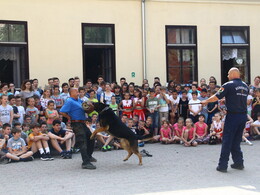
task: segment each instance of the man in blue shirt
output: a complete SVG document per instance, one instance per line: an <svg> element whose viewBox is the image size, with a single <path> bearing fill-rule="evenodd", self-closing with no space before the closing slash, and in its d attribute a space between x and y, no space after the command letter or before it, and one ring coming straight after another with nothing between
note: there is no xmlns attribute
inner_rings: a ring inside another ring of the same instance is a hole
<svg viewBox="0 0 260 195"><path fill-rule="evenodd" d="M94 158L92 156L94 148L94 141L96 140L91 140L90 137L92 133L85 123L86 118L85 113L81 105L83 101L78 98L79 93L77 88L71 88L70 91L70 96L67 100L63 106L60 111L63 116L69 120L67 121L71 121L71 125L74 133L75 133L76 137L76 144L75 146L80 148L81 155L83 160L82 167L84 169L96 169L96 167L90 162L94 162L98 161Z"/></svg>
<svg viewBox="0 0 260 195"><path fill-rule="evenodd" d="M240 71L236 68L231 68L228 73L229 82L225 83L219 90L216 94L212 96L207 100L204 100L200 103L205 104L216 101L225 97L227 110L227 114L226 118L223 132L222 145L221 153L218 166L217 171L223 172L227 172L228 162L230 154L231 152L232 158L234 163L230 166L232 168L240 170L244 169L243 156L240 146L242 139L243 130L245 126L247 119L247 98L249 91L248 87L240 78Z"/></svg>

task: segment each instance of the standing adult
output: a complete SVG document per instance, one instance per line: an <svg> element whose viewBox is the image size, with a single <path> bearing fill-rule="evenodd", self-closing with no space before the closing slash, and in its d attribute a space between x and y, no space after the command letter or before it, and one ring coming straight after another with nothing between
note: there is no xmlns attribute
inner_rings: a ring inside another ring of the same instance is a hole
<svg viewBox="0 0 260 195"><path fill-rule="evenodd" d="M75 146L80 148L81 156L83 161L82 166L83 169L96 169L96 165L95 167L91 162L95 162L98 161L94 158L92 156L94 148L94 140L90 140L91 133L90 129L86 126L85 122L86 118L85 113L81 105L83 101L78 98L79 93L77 88L71 88L70 91L70 96L67 100L63 106L60 111L61 114L71 122L72 129L76 136L76 142Z"/></svg>
<svg viewBox="0 0 260 195"><path fill-rule="evenodd" d="M39 84L38 79L33 79L32 81L32 85L35 95L39 96L40 98L43 93L43 90L39 88L38 84L38 82Z"/></svg>
<svg viewBox="0 0 260 195"><path fill-rule="evenodd" d="M21 86L21 90L20 94L19 94L22 99L23 106L26 108L26 99L33 96L34 95L34 91L30 80L24 80Z"/></svg>
<svg viewBox="0 0 260 195"><path fill-rule="evenodd" d="M232 168L241 170L244 169L243 156L240 146L242 140L242 136L243 132L247 119L247 98L249 91L248 87L240 78L240 71L234 67L229 70L228 75L229 82L225 83L219 90L216 94L212 96L209 99L201 101L204 105L210 102L214 102L225 97L226 102L227 112L224 128L222 142L222 147L219 162L217 167L217 171L223 172L227 172L228 163L230 154L231 152L232 158L234 163L230 166Z"/></svg>
<svg viewBox="0 0 260 195"><path fill-rule="evenodd" d="M254 90L258 88L260 88L260 76L256 76L254 79L254 83L250 85L250 88Z"/></svg>

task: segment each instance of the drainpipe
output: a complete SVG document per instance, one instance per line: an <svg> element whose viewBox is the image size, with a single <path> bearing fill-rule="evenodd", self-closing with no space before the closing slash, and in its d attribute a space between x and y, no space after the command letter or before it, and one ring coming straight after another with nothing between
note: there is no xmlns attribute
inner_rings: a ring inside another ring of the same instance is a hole
<svg viewBox="0 0 260 195"><path fill-rule="evenodd" d="M145 8L145 0L141 0L142 2L142 56L143 72L143 79L147 79L146 61L146 24L145 15L146 17Z"/></svg>

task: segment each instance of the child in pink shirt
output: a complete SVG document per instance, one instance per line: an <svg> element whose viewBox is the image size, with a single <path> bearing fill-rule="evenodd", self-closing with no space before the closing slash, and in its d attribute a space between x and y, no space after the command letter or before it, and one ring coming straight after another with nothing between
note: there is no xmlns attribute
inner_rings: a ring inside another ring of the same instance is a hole
<svg viewBox="0 0 260 195"><path fill-rule="evenodd" d="M194 131L192 119L188 118L187 118L185 122L186 122L186 129L184 129L182 133L182 138L181 136L183 143L184 141L184 146L188 147L191 146L197 146L197 142L195 140L195 131Z"/></svg>
<svg viewBox="0 0 260 195"><path fill-rule="evenodd" d="M171 133L171 129L169 125L169 122L165 120L162 122L162 126L160 130L161 137L160 138L161 143L166 144L173 143L173 141Z"/></svg>
<svg viewBox="0 0 260 195"><path fill-rule="evenodd" d="M176 122L173 126L173 137L174 143L179 143L181 142L181 138L183 130L187 127L184 126L184 119L181 117L180 117L177 122L177 124Z"/></svg>
<svg viewBox="0 0 260 195"><path fill-rule="evenodd" d="M205 117L202 113L200 116L199 114L199 121L195 123L194 127L196 139L195 140L198 144L205 143L203 144L207 144L209 140L209 136L208 138L207 133L208 125L203 121L205 121Z"/></svg>

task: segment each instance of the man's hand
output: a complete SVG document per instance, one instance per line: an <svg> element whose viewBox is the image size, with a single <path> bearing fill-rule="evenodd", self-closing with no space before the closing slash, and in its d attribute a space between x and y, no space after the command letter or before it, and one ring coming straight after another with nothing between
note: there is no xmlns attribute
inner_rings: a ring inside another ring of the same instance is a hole
<svg viewBox="0 0 260 195"><path fill-rule="evenodd" d="M202 100L201 102L202 106L206 106L208 103L206 100Z"/></svg>

